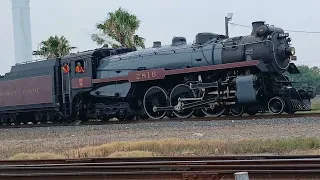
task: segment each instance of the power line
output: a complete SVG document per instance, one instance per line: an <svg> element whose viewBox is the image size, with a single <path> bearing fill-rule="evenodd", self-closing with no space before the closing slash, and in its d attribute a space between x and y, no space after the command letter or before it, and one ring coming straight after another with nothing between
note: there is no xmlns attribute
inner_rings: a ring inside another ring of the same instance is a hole
<svg viewBox="0 0 320 180"><path fill-rule="evenodd" d="M315 34L320 34L320 31L307 31L293 30L285 30L283 31L298 33L309 33L312 34L310 33ZM252 26L250 26L234 23L229 23L230 25L244 27L248 28L252 28Z"/></svg>

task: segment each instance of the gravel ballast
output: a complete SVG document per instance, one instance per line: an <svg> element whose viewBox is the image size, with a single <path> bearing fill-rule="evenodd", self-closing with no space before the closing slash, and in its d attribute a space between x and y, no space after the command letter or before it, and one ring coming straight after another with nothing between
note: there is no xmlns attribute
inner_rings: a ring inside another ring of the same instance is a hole
<svg viewBox="0 0 320 180"><path fill-rule="evenodd" d="M2 145L0 147L0 158L6 158L14 154L22 152L30 153L35 152L61 152L70 149L88 146L98 145L110 142L118 141L147 140L169 138L198 139L217 139L226 140L249 139L291 138L294 137L320 137L320 118L291 118L289 119L270 119L248 120L204 121L166 122L126 124L117 124L78 126L44 127L12 129L1 129L0 136L0 141Z"/></svg>

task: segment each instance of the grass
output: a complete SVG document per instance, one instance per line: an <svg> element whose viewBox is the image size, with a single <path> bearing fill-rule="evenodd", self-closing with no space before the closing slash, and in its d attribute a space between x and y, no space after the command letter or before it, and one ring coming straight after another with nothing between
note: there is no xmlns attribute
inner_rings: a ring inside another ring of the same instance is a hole
<svg viewBox="0 0 320 180"><path fill-rule="evenodd" d="M319 154L320 144L320 139L316 138L302 138L259 140L247 139L231 141L207 140L193 140L171 139L166 139L151 141L153 140L145 141L126 141L109 143L98 146L85 147L76 149L72 149L59 154L51 153L28 153L16 154L8 159L41 159L64 158L76 158L99 157L144 157L167 156L199 156L222 155L271 154Z"/></svg>
<svg viewBox="0 0 320 180"><path fill-rule="evenodd" d="M320 111L320 96L316 96L315 98L311 100L311 106L314 112L315 111Z"/></svg>
<svg viewBox="0 0 320 180"><path fill-rule="evenodd" d="M317 100L313 102L311 108L312 106L313 111L320 111L320 100Z"/></svg>
<svg viewBox="0 0 320 180"><path fill-rule="evenodd" d="M21 153L17 154L9 158L9 160L26 159L24 160L31 159L57 159L66 158L62 155L61 155L54 153Z"/></svg>

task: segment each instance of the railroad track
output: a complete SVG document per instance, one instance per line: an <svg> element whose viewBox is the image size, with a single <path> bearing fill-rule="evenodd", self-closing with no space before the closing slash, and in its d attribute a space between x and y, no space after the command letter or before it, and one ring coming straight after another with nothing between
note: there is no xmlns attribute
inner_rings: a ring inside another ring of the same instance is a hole
<svg viewBox="0 0 320 180"><path fill-rule="evenodd" d="M204 157L168 157L146 158L106 158L84 159L48 160L10 161L0 161L0 179L22 179L26 180L31 179L86 179L154 179L165 179L169 180L174 179L192 180L211 179L234 179L234 173L244 171L249 173L249 179L320 179L320 156L312 155L314 156L226 156Z"/></svg>
<svg viewBox="0 0 320 180"><path fill-rule="evenodd" d="M226 162L236 160L244 160L249 161L256 160L254 161L261 160L284 160L288 159L293 160L304 160L308 161L310 159L320 159L320 155L301 155L297 156L287 155L277 155L267 156L261 155L263 156L256 155L252 156L242 155L235 156L192 156L188 157L180 156L167 156L159 157L153 158L155 157L142 157L134 158L130 157L126 158L127 157L115 158L87 158L65 159L53 159L37 160L39 159L33 160L0 160L0 165L34 165L57 164L80 164L85 165L85 163L93 163L97 164L102 163L134 163L132 164L138 163L138 164L142 162L146 163L155 162L186 162L209 161L218 161L218 160Z"/></svg>
<svg viewBox="0 0 320 180"><path fill-rule="evenodd" d="M143 120L121 121L90 121L81 123L76 122L68 123L57 123L37 124L27 124L15 125L11 125L3 126L5 125L0 125L0 129L17 128L24 128L45 127L70 126L93 125L119 124L134 124L141 123L162 122L166 122L187 121L211 121L232 120L254 120L263 119L284 118L289 118L310 117L320 117L320 113L297 113L295 114L288 114L274 115L270 114L250 116L250 115L237 116L237 117L232 116L212 117L202 117L204 118L195 117L186 119L180 118L166 118L158 120L153 120L149 119L147 120Z"/></svg>

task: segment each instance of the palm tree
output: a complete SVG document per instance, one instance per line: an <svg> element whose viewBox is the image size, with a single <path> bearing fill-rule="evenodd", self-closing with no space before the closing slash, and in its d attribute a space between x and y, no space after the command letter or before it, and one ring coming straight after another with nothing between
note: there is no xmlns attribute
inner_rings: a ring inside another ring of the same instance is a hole
<svg viewBox="0 0 320 180"><path fill-rule="evenodd" d="M114 12L112 12L108 13L108 16L106 20L101 23L96 24L96 28L100 31L102 35L107 36L109 37L107 39L100 36L101 35L96 34L92 34L91 39L97 43L99 45L109 44L113 47L119 46L119 44L120 44L124 46L132 48L133 47L140 47L145 48L145 44L144 43L145 39L135 34L135 33L138 29L140 25L140 19L139 21L136 15L130 14L127 10L120 8ZM118 44L111 41L115 40L120 43Z"/></svg>
<svg viewBox="0 0 320 180"><path fill-rule="evenodd" d="M46 40L41 42L39 46L39 50L33 52L33 55L36 55L44 57L49 58L61 57L69 54L71 50L75 49L77 47L72 47L67 39L63 36L58 37L56 34L55 36L51 36Z"/></svg>

